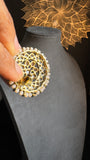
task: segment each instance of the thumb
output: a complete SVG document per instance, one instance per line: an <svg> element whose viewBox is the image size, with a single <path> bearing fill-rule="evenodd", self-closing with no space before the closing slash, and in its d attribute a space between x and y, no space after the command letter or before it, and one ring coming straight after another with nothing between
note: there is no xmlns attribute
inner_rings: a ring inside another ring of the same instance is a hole
<svg viewBox="0 0 90 160"><path fill-rule="evenodd" d="M14 57L10 55L10 54L2 44L1 42L0 45L0 75L6 79L13 81L19 81L23 76L23 72L20 67L15 61L13 58Z"/></svg>

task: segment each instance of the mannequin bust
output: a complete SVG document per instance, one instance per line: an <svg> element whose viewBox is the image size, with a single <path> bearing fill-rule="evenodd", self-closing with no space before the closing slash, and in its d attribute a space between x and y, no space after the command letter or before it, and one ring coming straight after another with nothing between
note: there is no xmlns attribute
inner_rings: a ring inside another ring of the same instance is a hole
<svg viewBox="0 0 90 160"><path fill-rule="evenodd" d="M49 62L51 70L51 76L49 84L43 93L42 93L36 97L28 98L23 97L13 92L11 88L0 78L0 82L4 98L7 99L9 105L8 106L11 110L10 114L13 118L15 122L19 132L26 151L27 156L29 160L81 160L83 151L85 131L86 121L86 93L83 79L82 75L78 66L74 60L64 49L60 43L60 31L56 29L52 28L42 27L31 27L26 30L23 40L22 39L21 45L27 47L34 47L41 50L47 58Z"/></svg>

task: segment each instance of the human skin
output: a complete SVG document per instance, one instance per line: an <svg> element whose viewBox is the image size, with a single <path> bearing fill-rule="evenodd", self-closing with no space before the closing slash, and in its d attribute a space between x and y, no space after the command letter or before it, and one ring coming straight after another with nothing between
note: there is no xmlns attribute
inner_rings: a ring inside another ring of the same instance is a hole
<svg viewBox="0 0 90 160"><path fill-rule="evenodd" d="M23 75L23 73L19 65L15 62L14 57L14 56L19 53L18 52L21 47L19 43L17 38L15 29L14 25L13 20L4 2L4 0L0 0L0 76L1 76L6 79L13 81L17 81L21 79Z"/></svg>

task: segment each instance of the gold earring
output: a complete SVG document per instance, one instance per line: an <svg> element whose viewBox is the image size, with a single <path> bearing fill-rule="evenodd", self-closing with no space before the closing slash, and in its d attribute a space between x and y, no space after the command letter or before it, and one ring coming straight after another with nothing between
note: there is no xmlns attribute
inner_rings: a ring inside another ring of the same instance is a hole
<svg viewBox="0 0 90 160"><path fill-rule="evenodd" d="M19 81L17 82L9 81L9 83L14 91L17 93L19 93L21 96L30 97L39 95L39 93L44 91L49 82L50 76L50 66L47 59L43 53L41 53L41 51L36 48L28 47L23 47L20 51L18 55L15 56L15 61L20 65L22 69L24 74L23 78Z"/></svg>

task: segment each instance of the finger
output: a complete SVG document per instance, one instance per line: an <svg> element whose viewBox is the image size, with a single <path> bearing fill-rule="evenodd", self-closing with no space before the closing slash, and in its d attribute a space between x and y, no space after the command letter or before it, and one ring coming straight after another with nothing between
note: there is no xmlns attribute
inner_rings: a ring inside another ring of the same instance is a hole
<svg viewBox="0 0 90 160"><path fill-rule="evenodd" d="M3 0L0 0L0 42L3 43L3 44L7 50L8 50L11 55L13 55L17 54L18 50L20 49L20 45L17 38L15 29L12 17L11 16Z"/></svg>
<svg viewBox="0 0 90 160"><path fill-rule="evenodd" d="M23 77L23 73L20 67L15 61L13 58L12 54L11 56L10 54L2 44L0 42L0 75L6 79L13 81L18 81L19 80Z"/></svg>

